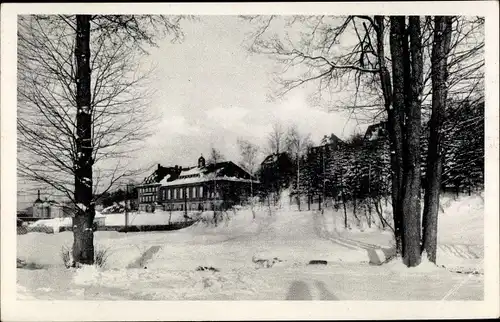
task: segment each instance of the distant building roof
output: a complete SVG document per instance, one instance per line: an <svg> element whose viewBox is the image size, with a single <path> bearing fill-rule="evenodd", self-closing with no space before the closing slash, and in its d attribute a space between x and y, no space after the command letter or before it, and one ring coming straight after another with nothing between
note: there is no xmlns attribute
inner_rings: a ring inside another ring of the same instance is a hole
<svg viewBox="0 0 500 322"><path fill-rule="evenodd" d="M275 153L268 155L261 163L261 165L271 165L276 164L280 159L280 162L287 160L287 162L290 158L287 152L282 152L278 154L276 153Z"/></svg>
<svg viewBox="0 0 500 322"><path fill-rule="evenodd" d="M383 121L378 123L370 125L367 129L365 133L364 139L368 141L373 141L378 139L379 138L384 136L386 131L387 125L387 121Z"/></svg>
<svg viewBox="0 0 500 322"><path fill-rule="evenodd" d="M182 170L182 167L174 166L176 167L164 167L159 164L156 170L142 181L141 185L153 184L157 184L164 180L166 177L168 180L172 180L178 176Z"/></svg>

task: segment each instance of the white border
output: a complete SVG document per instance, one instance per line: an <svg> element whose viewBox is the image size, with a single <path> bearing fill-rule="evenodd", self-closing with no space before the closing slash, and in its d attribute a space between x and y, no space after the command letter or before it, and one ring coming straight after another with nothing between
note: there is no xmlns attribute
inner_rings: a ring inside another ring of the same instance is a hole
<svg viewBox="0 0 500 322"><path fill-rule="evenodd" d="M81 4L41 3L3 4L1 12L1 145L1 282L2 320L40 320L69 321L96 320L212 320L245 319L261 320L296 319L337 319L466 318L499 317L499 206L498 202L499 102L499 64L498 41L499 37L498 2L494 1L483 2L471 1L467 2L429 2L295 3L200 3L183 4L145 3L112 4L106 3ZM485 300L478 302L391 301L301 302L269 301L177 301L165 302L115 301L15 301L16 273L15 262L16 242L15 225L16 201L16 41L16 15L32 13L98 13L143 14L147 13L217 15L244 14L325 14L340 15L355 14L411 14L426 15L430 14L477 15L486 17L486 141L485 244Z"/></svg>

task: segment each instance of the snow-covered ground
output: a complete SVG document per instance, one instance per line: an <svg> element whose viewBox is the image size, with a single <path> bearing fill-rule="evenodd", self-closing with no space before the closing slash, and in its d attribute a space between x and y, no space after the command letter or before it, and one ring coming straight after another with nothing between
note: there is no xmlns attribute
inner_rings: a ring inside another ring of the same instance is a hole
<svg viewBox="0 0 500 322"><path fill-rule="evenodd" d="M101 231L95 232L95 241L98 249L108 249L109 257L104 268L90 266L75 270L64 268L60 253L63 246L71 247L73 233L63 232L58 234L30 233L17 236L17 257L37 269L17 268L18 299L47 299L170 300L285 300L442 300L483 300L483 274L459 274L455 271L482 271L483 245L483 201L481 195L457 198L447 196L443 198L443 212L439 216L438 263L446 268L424 262L416 268L407 268L397 260L381 265L376 265L391 255L392 237L391 232L355 224L356 220L349 217L350 229L343 229L343 210L335 211L328 209L323 213L315 211L291 211L285 204L281 210L269 212L266 208L256 209L256 219L248 209L228 213L228 217L216 227L202 222L179 231L127 233ZM251 259L270 259L280 259L270 268L260 268ZM328 265L307 265L312 260L326 260ZM217 272L195 270L200 266L217 268Z"/></svg>

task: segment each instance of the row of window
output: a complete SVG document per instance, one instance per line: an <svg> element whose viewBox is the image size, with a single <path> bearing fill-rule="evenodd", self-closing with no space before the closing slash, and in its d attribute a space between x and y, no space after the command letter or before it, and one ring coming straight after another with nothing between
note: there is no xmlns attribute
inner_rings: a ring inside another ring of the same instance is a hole
<svg viewBox="0 0 500 322"><path fill-rule="evenodd" d="M167 199L167 200L176 199L182 199L187 198L185 199L198 198L203 197L203 185L198 187L176 188L166 189L162 191L162 196L164 200Z"/></svg>
<svg viewBox="0 0 500 322"><path fill-rule="evenodd" d="M142 203L148 203L155 202L156 200L156 196L154 195L150 195L146 196L142 196L139 198L139 202Z"/></svg>
<svg viewBox="0 0 500 322"><path fill-rule="evenodd" d="M160 196L162 200L177 200L190 199L203 198L204 194L203 185L198 187L176 188L171 188L162 190ZM139 200L140 203L147 203L156 202L157 197L156 193L152 195L140 195ZM209 197L213 198L214 197L219 197L219 193L213 194L215 193L211 192Z"/></svg>
<svg viewBox="0 0 500 322"><path fill-rule="evenodd" d="M139 194L147 193L156 192L156 187L152 187L154 186L150 187L147 187L139 188Z"/></svg>

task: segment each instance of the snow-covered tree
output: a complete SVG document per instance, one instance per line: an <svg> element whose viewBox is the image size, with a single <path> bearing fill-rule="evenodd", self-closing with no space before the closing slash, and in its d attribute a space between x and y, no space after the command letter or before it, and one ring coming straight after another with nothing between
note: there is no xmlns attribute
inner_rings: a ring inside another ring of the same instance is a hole
<svg viewBox="0 0 500 322"><path fill-rule="evenodd" d="M484 58L482 53L484 45L484 19L472 17L368 16L329 16L319 15L286 17L270 16L248 16L242 17L257 27L251 37L249 49L253 52L269 55L284 67L276 76L278 87L273 94L279 97L285 95L294 89L312 83L318 87L312 99L328 104L329 110L347 109L356 114L371 117L385 115L390 145L391 175L391 193L395 238L398 252L408 266L419 265L421 251L420 220L421 162L420 146L422 118L427 117L422 104L430 97L439 96L435 86L436 71L441 69L442 62L436 60L432 52L436 46L436 36L441 36L437 23L440 19L451 20L451 37L444 55L444 64L448 70L446 89L450 97L482 89ZM270 26L276 20L284 20L285 28L302 28L301 36L294 38L270 34ZM337 98L337 94L341 95L347 90L353 93L334 106L323 98ZM432 125L430 139L434 140L439 136ZM429 142L429 154L434 155L435 143ZM436 117L436 108L429 112L431 119ZM432 158L427 158L427 166L435 164ZM434 175L434 170L426 172L429 177ZM436 182L433 177L426 182Z"/></svg>
<svg viewBox="0 0 500 322"><path fill-rule="evenodd" d="M155 46L154 40L168 33L178 40L182 36L179 23L182 17L177 16L85 15L38 15L34 16L19 16L18 41L18 145L19 149L18 166L20 176L32 182L41 183L58 191L73 202L75 209L73 224L74 241L72 251L74 265L94 263L93 224L98 187L103 192L121 178L130 174L124 161L134 151L149 132L147 126L154 116L146 113L149 93L145 89L145 75L137 71L136 58L146 52L142 45Z"/></svg>

